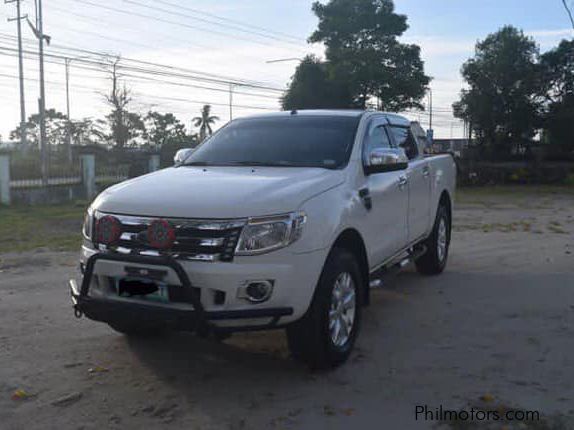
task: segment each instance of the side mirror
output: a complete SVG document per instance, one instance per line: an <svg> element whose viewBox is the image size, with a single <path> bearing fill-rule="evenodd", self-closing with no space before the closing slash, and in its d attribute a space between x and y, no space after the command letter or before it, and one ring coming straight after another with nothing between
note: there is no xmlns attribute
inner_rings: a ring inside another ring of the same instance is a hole
<svg viewBox="0 0 574 430"><path fill-rule="evenodd" d="M174 157L174 163L176 166L181 164L187 159L189 155L194 152L194 148L185 148L177 151Z"/></svg>
<svg viewBox="0 0 574 430"><path fill-rule="evenodd" d="M403 148L374 148L368 155L368 159L365 165L365 173L368 174L404 170L408 167L408 158Z"/></svg>

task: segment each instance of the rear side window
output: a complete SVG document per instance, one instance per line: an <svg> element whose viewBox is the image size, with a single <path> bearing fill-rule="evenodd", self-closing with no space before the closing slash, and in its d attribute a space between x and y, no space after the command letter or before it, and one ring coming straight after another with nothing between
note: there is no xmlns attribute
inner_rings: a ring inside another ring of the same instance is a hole
<svg viewBox="0 0 574 430"><path fill-rule="evenodd" d="M419 155L418 146L416 141L409 128L396 126L391 126L390 130L393 135L396 144L400 147L404 149L406 154L409 159L414 159Z"/></svg>

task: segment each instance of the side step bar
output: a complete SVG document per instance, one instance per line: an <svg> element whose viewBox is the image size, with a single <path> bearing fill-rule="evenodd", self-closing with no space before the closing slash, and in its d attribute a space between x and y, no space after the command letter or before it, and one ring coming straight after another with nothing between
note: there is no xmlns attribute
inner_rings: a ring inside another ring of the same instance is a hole
<svg viewBox="0 0 574 430"><path fill-rule="evenodd" d="M384 279L397 273L402 269L422 256L426 253L427 249L425 245L419 245L410 249L407 253L407 255L392 261L378 269L370 275L370 282L369 284L370 288L378 288L382 287L384 283Z"/></svg>

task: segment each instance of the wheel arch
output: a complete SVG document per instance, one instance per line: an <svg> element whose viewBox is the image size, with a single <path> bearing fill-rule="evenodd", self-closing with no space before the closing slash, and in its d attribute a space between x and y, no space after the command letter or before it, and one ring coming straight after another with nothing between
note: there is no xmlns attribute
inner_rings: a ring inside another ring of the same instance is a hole
<svg viewBox="0 0 574 430"><path fill-rule="evenodd" d="M446 207L449 219L448 238L449 242L450 240L451 229L452 221L452 203L451 196L447 189L443 190L440 196L438 206L437 208L444 205Z"/></svg>
<svg viewBox="0 0 574 430"><path fill-rule="evenodd" d="M342 248L347 250L355 256L360 267L363 284L362 286L363 290L363 301L364 305L368 305L370 302L369 275L369 267L368 256L363 238L357 230L352 228L347 228L338 235L331 248L331 251L336 248Z"/></svg>

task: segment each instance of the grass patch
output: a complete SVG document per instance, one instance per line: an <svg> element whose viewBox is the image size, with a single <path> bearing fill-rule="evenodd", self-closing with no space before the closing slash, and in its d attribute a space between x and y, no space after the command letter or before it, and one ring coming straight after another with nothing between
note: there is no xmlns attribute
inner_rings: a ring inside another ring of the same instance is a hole
<svg viewBox="0 0 574 430"><path fill-rule="evenodd" d="M506 233L517 232L532 232L532 224L528 221L521 220L523 221L519 221L507 223L492 223L488 224L484 223L470 224L457 225L453 226L455 231L467 231L465 230L481 231L486 233L495 232L502 232Z"/></svg>
<svg viewBox="0 0 574 430"><path fill-rule="evenodd" d="M65 205L45 206L22 206L10 207L0 206L0 253L29 251L39 248L45 248L56 251L77 250L81 243L81 226L87 205L84 201Z"/></svg>
<svg viewBox="0 0 574 430"><path fill-rule="evenodd" d="M561 223L556 221L552 221L548 224L547 229L550 231L554 233L561 234L567 234L567 231L563 229Z"/></svg>

